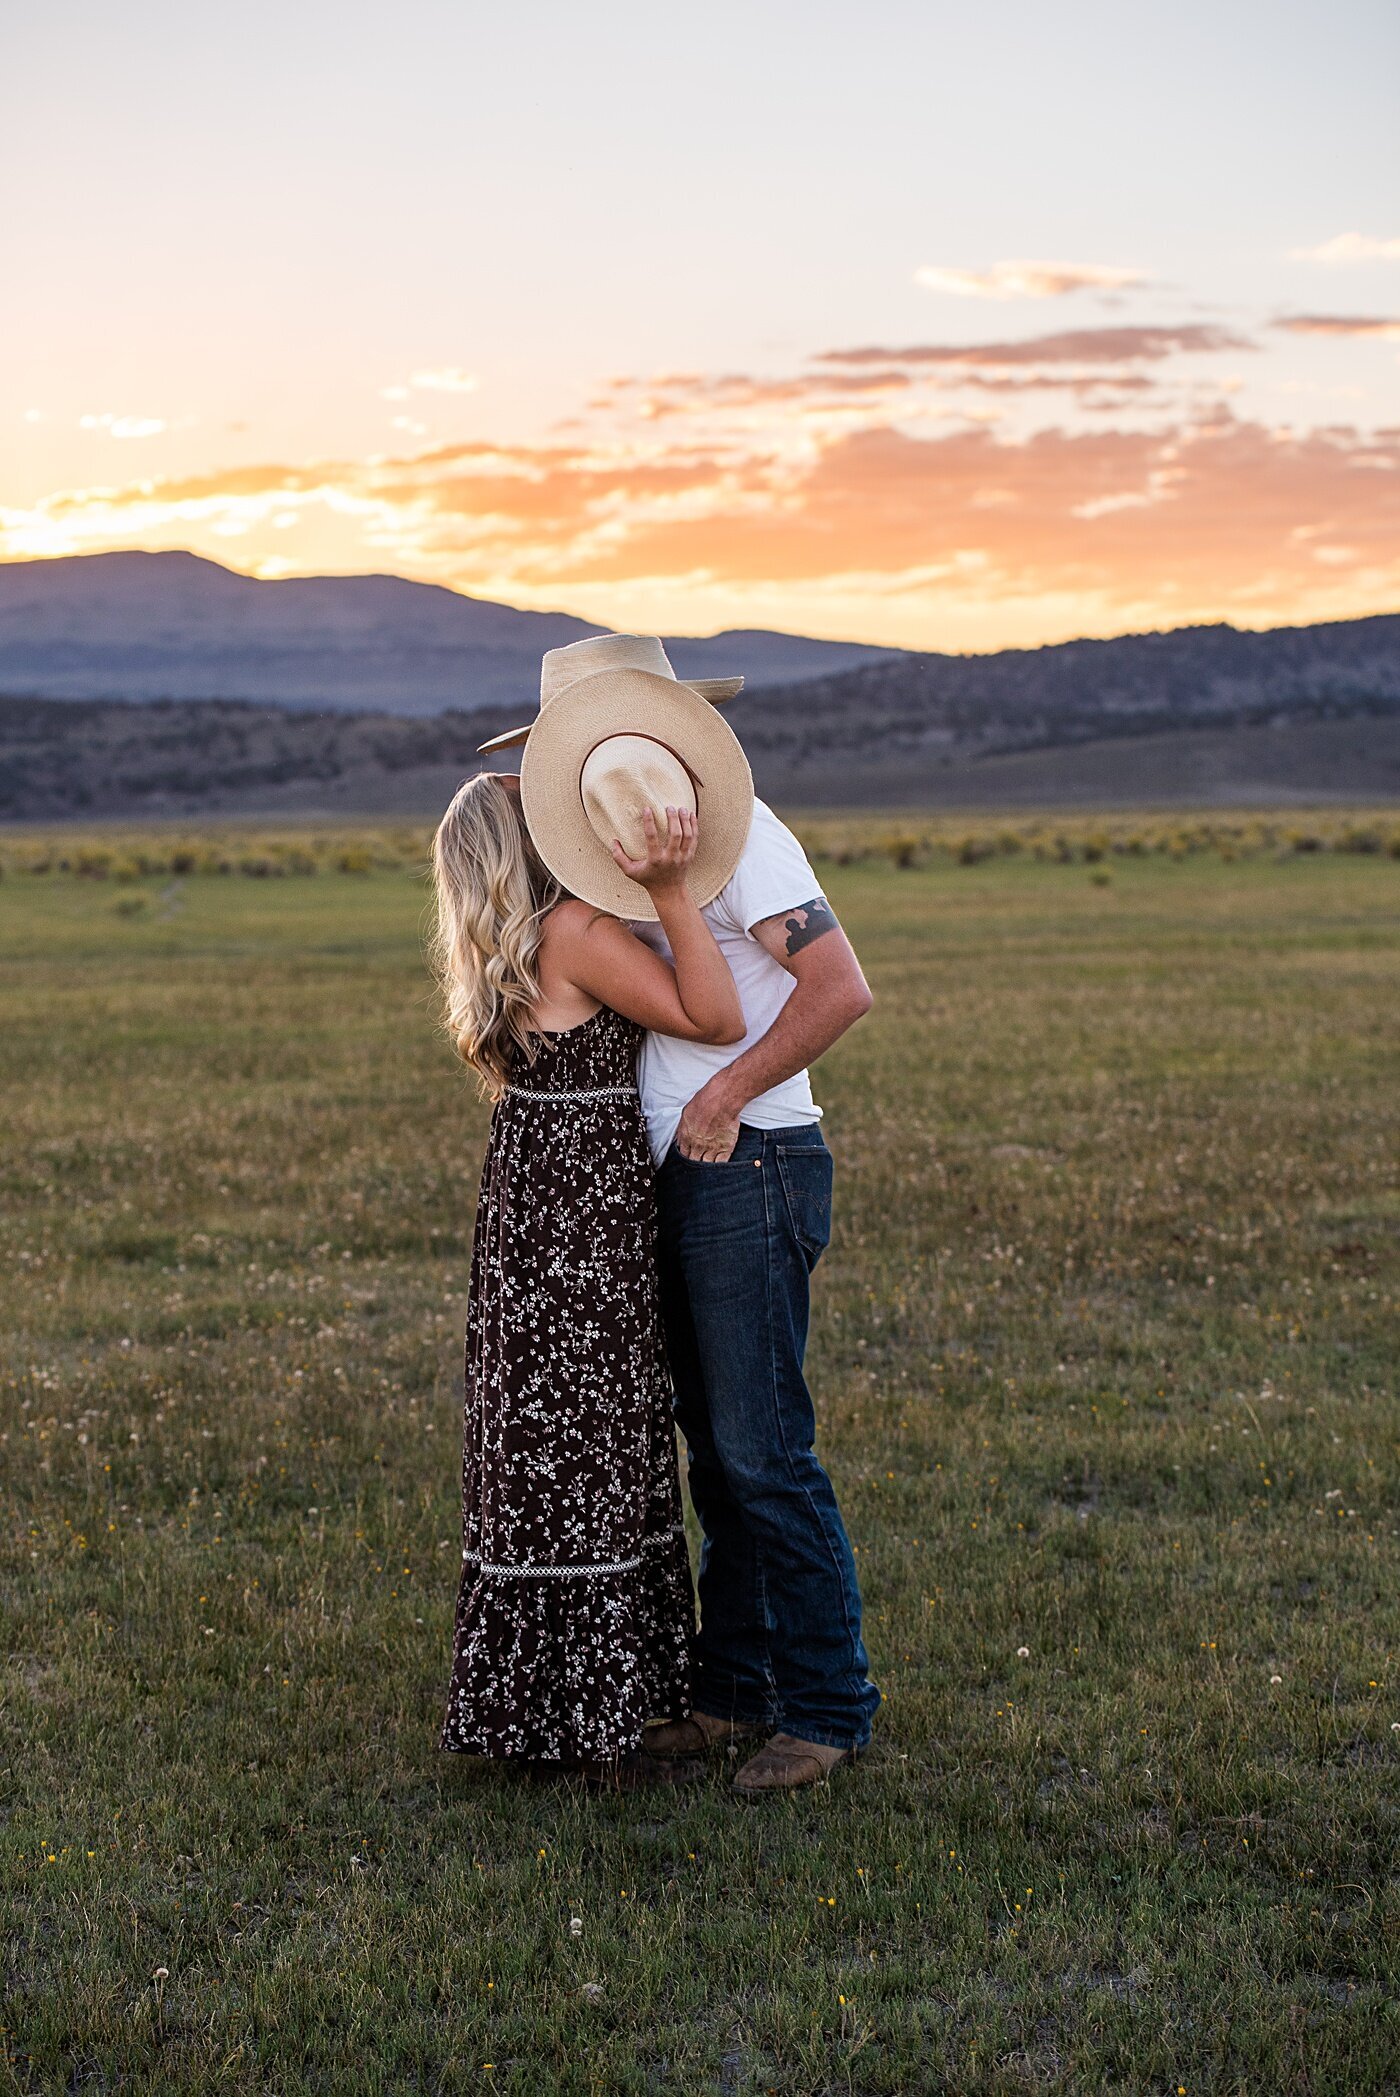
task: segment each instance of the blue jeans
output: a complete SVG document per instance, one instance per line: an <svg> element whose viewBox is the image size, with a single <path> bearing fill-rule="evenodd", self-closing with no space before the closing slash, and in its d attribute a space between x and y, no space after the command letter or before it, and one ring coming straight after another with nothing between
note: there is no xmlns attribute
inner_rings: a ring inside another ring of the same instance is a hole
<svg viewBox="0 0 1400 2097"><path fill-rule="evenodd" d="M673 1147L658 1173L660 1296L676 1396L676 1418L688 1446L688 1488L704 1535L699 1577L700 1618L694 1684L695 1706L715 1716L764 1722L808 1740L846 1748L865 1746L880 1693L868 1678L854 1559L829 1478L813 1451L815 1419L803 1367L809 1312L809 1277L830 1236L832 1158L816 1125L769 1130L742 1127L732 1159L723 1165L692 1162Z"/></svg>

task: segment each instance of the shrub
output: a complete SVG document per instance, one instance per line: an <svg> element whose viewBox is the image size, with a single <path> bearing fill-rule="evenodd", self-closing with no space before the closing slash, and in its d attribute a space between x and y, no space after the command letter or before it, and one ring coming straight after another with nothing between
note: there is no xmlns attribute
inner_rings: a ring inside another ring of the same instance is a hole
<svg viewBox="0 0 1400 2097"><path fill-rule="evenodd" d="M974 865L987 856L988 848L980 837L972 832L959 839L954 848L954 856L957 863L965 866Z"/></svg>

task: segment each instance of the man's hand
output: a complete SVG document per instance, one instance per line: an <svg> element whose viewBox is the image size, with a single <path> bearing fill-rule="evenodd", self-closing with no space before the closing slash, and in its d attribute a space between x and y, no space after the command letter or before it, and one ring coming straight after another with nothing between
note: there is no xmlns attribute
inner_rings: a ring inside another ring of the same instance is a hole
<svg viewBox="0 0 1400 2097"><path fill-rule="evenodd" d="M724 1164L731 1156L738 1139L743 1096L736 1096L726 1069L718 1073L690 1100L683 1112L677 1138L682 1154L693 1161Z"/></svg>

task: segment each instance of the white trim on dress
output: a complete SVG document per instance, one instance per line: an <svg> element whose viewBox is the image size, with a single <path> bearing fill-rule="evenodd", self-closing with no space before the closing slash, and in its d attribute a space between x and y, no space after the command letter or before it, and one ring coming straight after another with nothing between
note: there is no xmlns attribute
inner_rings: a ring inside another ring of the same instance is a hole
<svg viewBox="0 0 1400 2097"><path fill-rule="evenodd" d="M639 1099L640 1095L636 1087L624 1086L575 1091L535 1089L512 1085L505 1088L505 1096L559 1103L606 1099Z"/></svg>
<svg viewBox="0 0 1400 2097"><path fill-rule="evenodd" d="M677 1524L664 1531L643 1538L643 1553L627 1560L566 1565L544 1565L533 1562L515 1564L495 1563L483 1559L479 1553L464 1549L462 1555L463 1563L475 1564L482 1578L551 1578L611 1576L638 1569L644 1563L644 1551L684 1533L684 1524Z"/></svg>

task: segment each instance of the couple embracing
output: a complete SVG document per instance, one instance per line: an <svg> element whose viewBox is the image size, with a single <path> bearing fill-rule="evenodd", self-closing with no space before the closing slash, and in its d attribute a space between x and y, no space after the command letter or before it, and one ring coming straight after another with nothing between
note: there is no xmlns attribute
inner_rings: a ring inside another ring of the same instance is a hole
<svg viewBox="0 0 1400 2097"><path fill-rule="evenodd" d="M818 1782L866 1745L879 1694L868 1678L853 1557L829 1479L813 1451L814 1414L803 1372L811 1272L829 1236L832 1166L806 1070L870 1005L864 977L796 839L759 800L739 743L716 709L743 681L678 682L658 640L604 634L546 655L536 722L482 749L524 742L520 774L482 772L458 790L435 835L436 957L452 1040L495 1100L476 1216L467 1316L462 1567L443 1747L623 1789L689 1779L712 1750L751 1747L733 1782L748 1795ZM703 1535L696 1624L676 1465L675 1425L686 1443L688 1487Z"/></svg>

